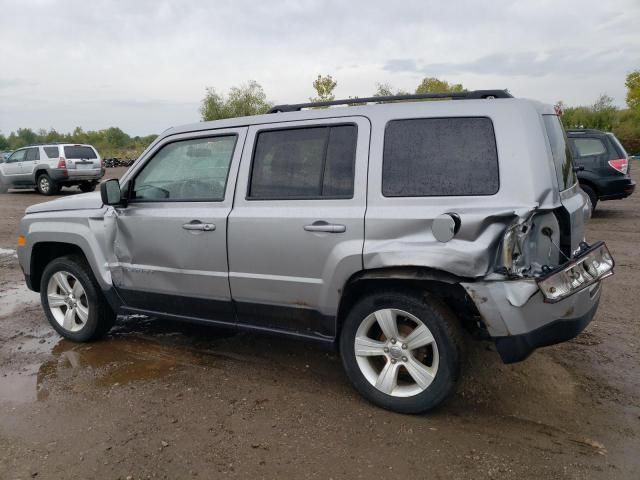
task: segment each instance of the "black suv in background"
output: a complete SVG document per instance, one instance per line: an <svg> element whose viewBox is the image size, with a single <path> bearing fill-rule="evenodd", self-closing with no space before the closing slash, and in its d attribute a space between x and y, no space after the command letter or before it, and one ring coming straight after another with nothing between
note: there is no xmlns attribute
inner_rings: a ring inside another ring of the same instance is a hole
<svg viewBox="0 0 640 480"><path fill-rule="evenodd" d="M593 210L599 200L611 200L625 198L632 194L635 188L635 183L629 175L629 156L619 141L613 134L593 129L568 129L567 133L575 164L578 169L577 174L581 188L590 196Z"/></svg>

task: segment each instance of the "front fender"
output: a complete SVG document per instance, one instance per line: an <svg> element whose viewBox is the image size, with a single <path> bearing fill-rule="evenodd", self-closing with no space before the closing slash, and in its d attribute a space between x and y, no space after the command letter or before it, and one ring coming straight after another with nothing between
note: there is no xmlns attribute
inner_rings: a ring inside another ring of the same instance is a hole
<svg viewBox="0 0 640 480"><path fill-rule="evenodd" d="M104 290L111 288L112 282L110 273L106 267L106 261L104 243L103 215L94 215L90 217L77 215L78 212L49 212L45 218L39 215L28 215L23 218L20 229L20 234L27 238L24 246L18 249L19 262L26 275L32 272L32 260L34 247L40 243L58 243L76 246L82 251L100 286Z"/></svg>

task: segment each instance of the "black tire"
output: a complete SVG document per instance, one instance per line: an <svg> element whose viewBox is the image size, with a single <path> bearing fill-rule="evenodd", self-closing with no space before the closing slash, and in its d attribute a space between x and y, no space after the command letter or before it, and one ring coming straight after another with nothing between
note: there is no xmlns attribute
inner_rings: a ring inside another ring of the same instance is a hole
<svg viewBox="0 0 640 480"><path fill-rule="evenodd" d="M595 210L596 206L598 202L598 197L595 191L590 186L581 184L580 186L582 189L588 196L591 202L591 208L592 214Z"/></svg>
<svg viewBox="0 0 640 480"><path fill-rule="evenodd" d="M80 190L85 193L95 191L96 187L97 184L92 182L90 182L80 183L79 188Z"/></svg>
<svg viewBox="0 0 640 480"><path fill-rule="evenodd" d="M0 193L7 193L7 192L9 188L8 184L6 183L5 182L1 176L0 177Z"/></svg>
<svg viewBox="0 0 640 480"><path fill-rule="evenodd" d="M386 290L365 296L357 302L347 314L340 336L340 351L345 372L355 388L363 397L380 407L400 413L413 414L425 412L442 404L454 391L461 371L463 343L458 320L440 300L427 292L409 292L397 290ZM388 308L402 310L416 317L426 325L433 335L439 354L439 365L432 383L422 392L412 396L404 397L392 396L377 389L365 376L361 370L356 359L354 342L359 325L373 312Z"/></svg>
<svg viewBox="0 0 640 480"><path fill-rule="evenodd" d="M53 180L45 173L41 173L37 178L36 183L36 187L39 193L48 196L54 195L58 193L60 188L58 184Z"/></svg>
<svg viewBox="0 0 640 480"><path fill-rule="evenodd" d="M52 261L45 267L40 285L41 302L47 319L54 329L65 338L77 342L85 342L101 338L108 332L115 322L116 316L108 304L89 266L83 257L76 255L70 255L57 258ZM79 331L73 332L64 328L55 318L49 306L48 288L50 277L59 272L66 272L78 279L84 290L89 311L87 320Z"/></svg>

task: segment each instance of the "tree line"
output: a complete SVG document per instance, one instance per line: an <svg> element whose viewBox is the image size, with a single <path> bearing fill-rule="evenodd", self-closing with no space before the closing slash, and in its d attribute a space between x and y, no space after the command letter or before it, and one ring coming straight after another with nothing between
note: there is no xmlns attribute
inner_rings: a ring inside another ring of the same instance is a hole
<svg viewBox="0 0 640 480"><path fill-rule="evenodd" d="M569 107L561 101L556 103L557 110L562 112L562 121L566 128L591 128L613 132L620 140L630 153L640 153L640 69L627 75L625 84L627 88L626 100L628 108L619 108L615 106L611 97L602 93L593 104ZM200 106L201 119L205 121L266 113L274 104L268 100L263 88L256 81L251 81L246 84L231 88L228 95L221 94L212 87L208 88ZM432 77L423 79L413 92L397 89L389 84L376 84L376 90L371 96L385 96L404 95L412 93L419 94L454 92L467 91L463 85ZM339 83L330 75L319 75L314 81L312 85L317 95L308 99L313 102L330 101L335 99L334 91Z"/></svg>
<svg viewBox="0 0 640 480"><path fill-rule="evenodd" d="M11 150L34 144L51 143L91 144L96 147L103 158L136 158L158 135L138 136L132 137L116 127L93 131L85 131L80 127L76 127L71 133L59 133L54 129L46 130L42 129L35 131L29 128L20 128L6 136L0 134L0 151Z"/></svg>
<svg viewBox="0 0 640 480"><path fill-rule="evenodd" d="M627 75L625 84L627 88L626 101L628 108L619 108L614 105L612 98L605 94L601 94L592 105L574 106L567 106L561 101L557 102L556 108L562 112L562 120L566 128L592 128L613 132L620 140L630 153L640 153L640 69ZM117 127L94 131L85 131L78 127L72 133L60 133L52 129L48 131L42 130L34 131L28 128L21 128L7 136L0 134L0 151L16 149L30 144L55 142L86 143L94 145L104 157L135 158L155 139L157 135L137 136L131 137ZM221 93L213 87L207 87L199 109L202 121L214 120L266 113L273 105L259 83L252 80L244 84L230 88L227 94ZM377 97L403 95L411 93L422 94L466 91L464 86L433 77L426 77L418 84L413 92L397 89L387 83L378 83L372 95ZM330 75L318 75L311 85L316 94L308 99L313 102L330 101L335 99L334 91L339 82Z"/></svg>

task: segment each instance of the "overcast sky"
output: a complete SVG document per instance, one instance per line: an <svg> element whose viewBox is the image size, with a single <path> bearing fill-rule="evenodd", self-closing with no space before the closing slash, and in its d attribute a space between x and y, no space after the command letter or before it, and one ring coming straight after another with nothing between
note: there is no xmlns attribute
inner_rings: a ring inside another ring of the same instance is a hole
<svg viewBox="0 0 640 480"><path fill-rule="evenodd" d="M332 74L338 82L336 97L372 95L377 81L407 90L413 90L424 76L436 76L472 89L508 88L515 96L533 98L551 103L561 99L570 105L593 103L600 93L610 94L618 105L624 105L624 75L640 66L640 0L518 1L371 1L275 1L229 1L197 0L169 2L158 0L103 1L0 0L0 131L5 134L20 127L54 129L65 133L80 125L86 130L118 126L133 136L159 132L171 126L199 120L198 107L208 85L222 92L252 78L262 85L269 99L277 103L306 101L314 93L311 84L317 74Z"/></svg>

